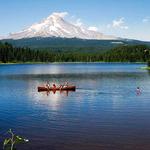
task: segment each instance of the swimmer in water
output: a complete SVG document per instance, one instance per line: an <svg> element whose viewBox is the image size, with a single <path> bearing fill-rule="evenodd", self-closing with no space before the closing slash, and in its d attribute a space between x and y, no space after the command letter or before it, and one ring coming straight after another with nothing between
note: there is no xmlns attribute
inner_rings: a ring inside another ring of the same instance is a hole
<svg viewBox="0 0 150 150"><path fill-rule="evenodd" d="M136 94L139 95L141 94L141 90L140 87L137 87L136 90Z"/></svg>

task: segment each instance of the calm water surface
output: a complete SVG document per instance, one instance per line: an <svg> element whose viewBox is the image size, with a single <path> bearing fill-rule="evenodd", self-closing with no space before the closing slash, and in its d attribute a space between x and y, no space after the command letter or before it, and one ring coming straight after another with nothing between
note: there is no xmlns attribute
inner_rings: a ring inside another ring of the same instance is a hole
<svg viewBox="0 0 150 150"><path fill-rule="evenodd" d="M0 138L1 148L2 141L6 135L6 131L10 128L22 136L26 137L31 141L26 145L19 146L21 150L150 150L150 75L148 71L139 69L144 64L122 64L116 63L112 64L102 63L103 64L98 63L88 64L82 63L80 64L47 64L25 65L0 65ZM58 83L68 81L77 86L76 92L62 93L58 92L54 93L37 93L37 86L46 82L48 80L52 83ZM142 91L142 95L136 95L135 91L137 86L141 87Z"/></svg>

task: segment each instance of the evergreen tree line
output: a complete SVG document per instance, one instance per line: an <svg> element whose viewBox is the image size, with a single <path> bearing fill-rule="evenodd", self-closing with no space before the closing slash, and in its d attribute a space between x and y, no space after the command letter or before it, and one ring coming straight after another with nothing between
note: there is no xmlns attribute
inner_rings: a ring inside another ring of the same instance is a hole
<svg viewBox="0 0 150 150"><path fill-rule="evenodd" d="M108 51L103 55L104 61L109 62L117 62L115 61L120 62L148 62L146 61L150 60L150 48L148 46L144 45L135 45L133 46L119 46L110 50L111 51Z"/></svg>
<svg viewBox="0 0 150 150"><path fill-rule="evenodd" d="M145 62L149 60L150 58L150 48L145 45L125 46L119 46L111 49L102 53L103 52L89 52L77 51L57 51L57 52L49 50L33 50L29 48L13 47L11 44L7 43L0 43L0 62L4 63L31 62L101 62L99 61L108 62Z"/></svg>

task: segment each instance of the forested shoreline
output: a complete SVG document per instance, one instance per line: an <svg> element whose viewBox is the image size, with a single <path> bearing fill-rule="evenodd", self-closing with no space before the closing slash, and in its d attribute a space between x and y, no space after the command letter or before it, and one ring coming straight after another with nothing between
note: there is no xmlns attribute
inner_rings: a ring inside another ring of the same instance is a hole
<svg viewBox="0 0 150 150"><path fill-rule="evenodd" d="M70 50L64 51L60 51L42 50L34 50L29 48L15 47L10 44L6 42L7 43L0 43L0 62L3 63L16 63L39 62L147 62L150 58L150 49L148 46L144 45L132 45L128 46L124 45L113 48L103 52L99 51L95 52L86 52L77 50L77 51Z"/></svg>

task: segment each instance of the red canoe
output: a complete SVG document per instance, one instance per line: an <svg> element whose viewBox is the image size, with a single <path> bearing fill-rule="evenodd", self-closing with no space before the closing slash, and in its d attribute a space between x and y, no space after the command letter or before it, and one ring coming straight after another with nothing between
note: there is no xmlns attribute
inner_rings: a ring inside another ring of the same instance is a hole
<svg viewBox="0 0 150 150"><path fill-rule="evenodd" d="M66 91L75 91L76 87L77 86L71 86L60 88L59 87L53 88L52 87L48 88L43 86L39 86L38 88L38 92L47 91L57 91L55 90L59 91L57 90L63 91L61 90Z"/></svg>

